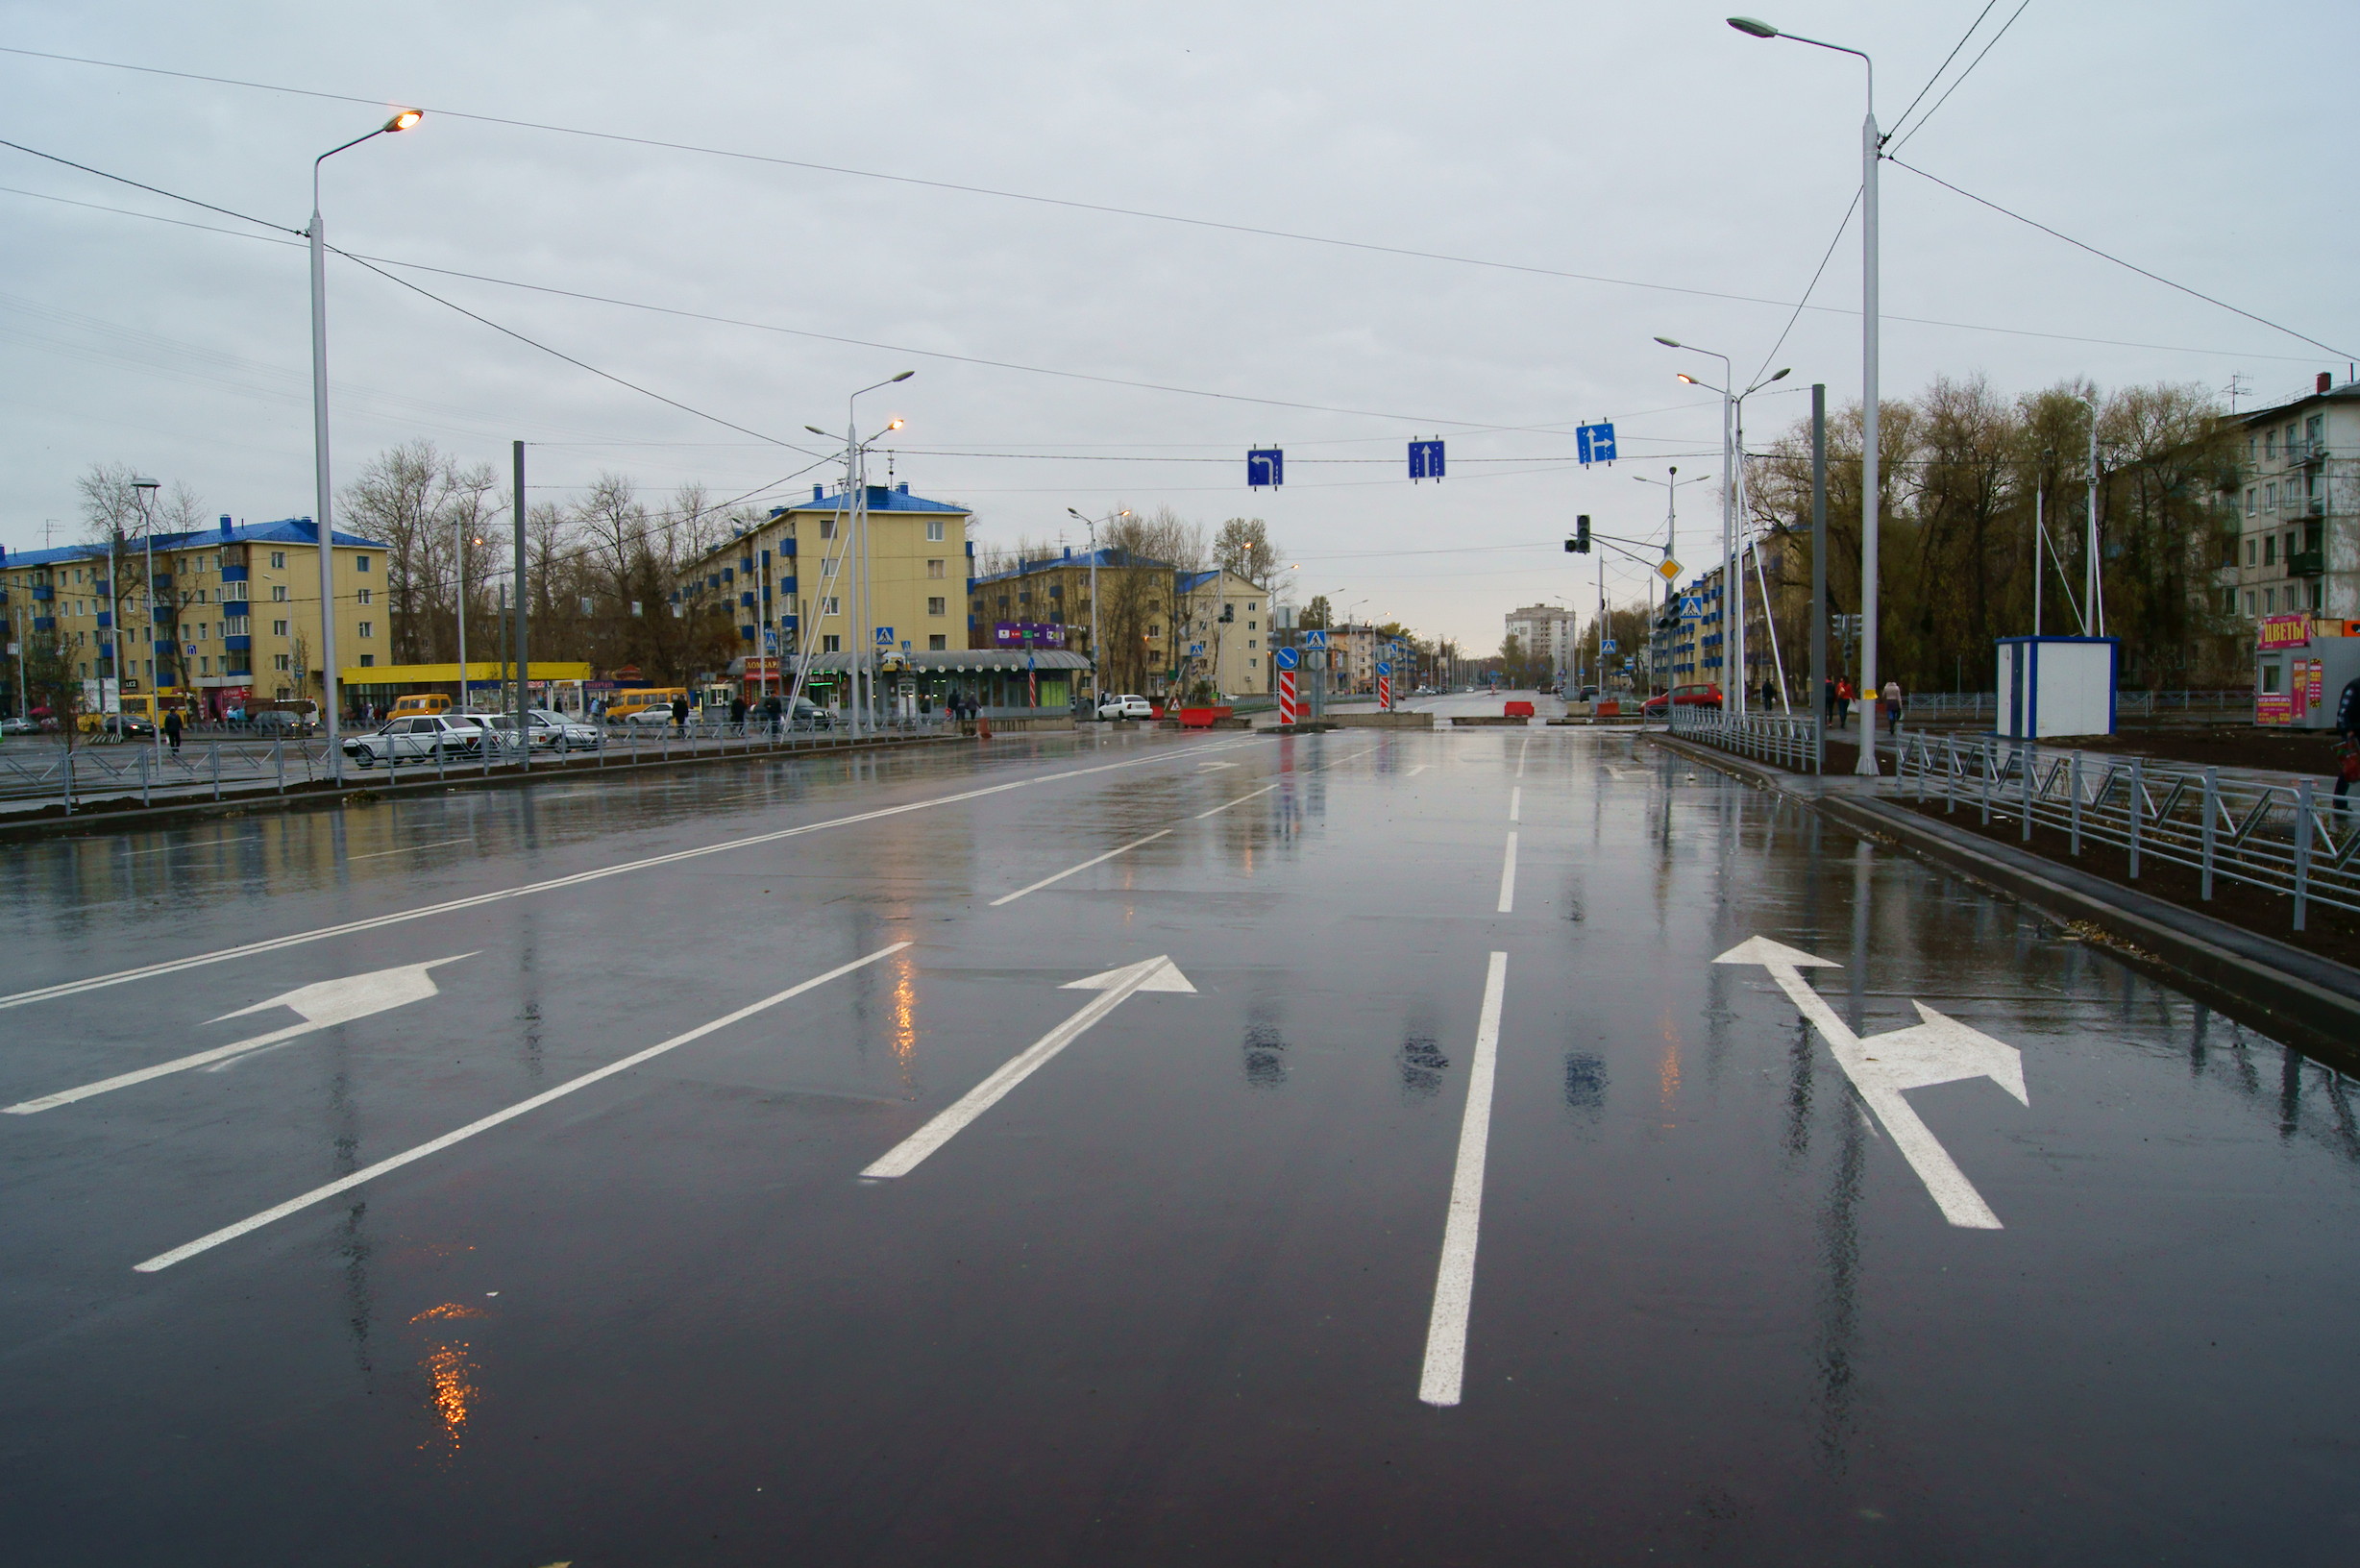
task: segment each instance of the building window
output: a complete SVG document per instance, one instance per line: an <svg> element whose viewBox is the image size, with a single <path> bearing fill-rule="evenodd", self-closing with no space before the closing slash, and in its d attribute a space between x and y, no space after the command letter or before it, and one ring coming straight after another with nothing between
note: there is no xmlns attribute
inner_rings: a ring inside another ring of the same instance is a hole
<svg viewBox="0 0 2360 1568"><path fill-rule="evenodd" d="M2264 456L2266 460L2274 460L2276 455L2276 436L2275 429L2264 431Z"/></svg>
<svg viewBox="0 0 2360 1568"><path fill-rule="evenodd" d="M367 606L373 602L372 590L366 589L356 590L356 603Z"/></svg>
<svg viewBox="0 0 2360 1568"><path fill-rule="evenodd" d="M2255 515L2258 492L2256 488L2249 486L2246 492L2246 515L2249 517Z"/></svg>
<svg viewBox="0 0 2360 1568"><path fill-rule="evenodd" d="M200 656L200 674L211 674L209 656Z"/></svg>
<svg viewBox="0 0 2360 1568"><path fill-rule="evenodd" d="M374 668L374 653L361 653L359 657L359 666L363 668Z"/></svg>
<svg viewBox="0 0 2360 1568"><path fill-rule="evenodd" d="M2276 592L2274 588L2263 590L2263 608L2265 613L2274 612L2276 605Z"/></svg>
<svg viewBox="0 0 2360 1568"><path fill-rule="evenodd" d="M946 599L942 597L930 597L927 600L927 614L934 617L946 616Z"/></svg>
<svg viewBox="0 0 2360 1568"><path fill-rule="evenodd" d="M2310 609L2315 612L2322 610L2323 606L2323 583L2315 579L2310 586Z"/></svg>
<svg viewBox="0 0 2360 1568"><path fill-rule="evenodd" d="M291 655L284 653L281 653L274 656L274 669L281 672L286 672L291 670Z"/></svg>
<svg viewBox="0 0 2360 1568"><path fill-rule="evenodd" d="M374 626L373 622L367 621L357 622L356 634L359 639L368 640L373 638Z"/></svg>
<svg viewBox="0 0 2360 1568"><path fill-rule="evenodd" d="M943 651L947 650L947 640L946 634L930 634L928 638L928 650L933 651Z"/></svg>
<svg viewBox="0 0 2360 1568"><path fill-rule="evenodd" d="M832 617L840 614L840 599L834 596L830 596L821 599L821 614L824 617Z"/></svg>
<svg viewBox="0 0 2360 1568"><path fill-rule="evenodd" d="M929 579L942 579L946 577L946 560L939 558L929 558L926 562L926 575Z"/></svg>
<svg viewBox="0 0 2360 1568"><path fill-rule="evenodd" d="M836 538L836 519L832 516L821 518L819 536L822 540L830 540Z"/></svg>
<svg viewBox="0 0 2360 1568"><path fill-rule="evenodd" d="M928 542L943 542L946 538L946 523L942 520L936 519L927 521L925 537Z"/></svg>
<svg viewBox="0 0 2360 1568"><path fill-rule="evenodd" d="M283 570L286 565L286 556L284 551L271 551L269 555L269 563L271 568L275 570Z"/></svg>
<svg viewBox="0 0 2360 1568"><path fill-rule="evenodd" d="M2258 551L2258 539L2249 537L2246 541L2246 557L2245 564L2249 567L2253 567L2257 562Z"/></svg>
<svg viewBox="0 0 2360 1568"><path fill-rule="evenodd" d="M287 635L289 624L286 620L274 620L272 624L272 636L283 637Z"/></svg>
<svg viewBox="0 0 2360 1568"><path fill-rule="evenodd" d="M822 651L825 653L832 653L840 651L840 637L836 634L824 634L822 640L823 645Z"/></svg>
<svg viewBox="0 0 2360 1568"><path fill-rule="evenodd" d="M288 598L288 591L286 586L282 584L272 586L271 596L274 602L286 602Z"/></svg>
<svg viewBox="0 0 2360 1568"><path fill-rule="evenodd" d="M355 557L356 564L355 568L357 573L368 573L371 568L371 561L369 555L361 554Z"/></svg>
<svg viewBox="0 0 2360 1568"><path fill-rule="evenodd" d="M2276 557L2277 539L2275 534L2266 535L2263 541L2263 565L2275 565Z"/></svg>

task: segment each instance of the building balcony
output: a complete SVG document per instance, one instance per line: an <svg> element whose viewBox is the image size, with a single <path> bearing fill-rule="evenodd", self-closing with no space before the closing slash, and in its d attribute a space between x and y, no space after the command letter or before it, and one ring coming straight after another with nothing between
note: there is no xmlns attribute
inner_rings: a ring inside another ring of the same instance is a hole
<svg viewBox="0 0 2360 1568"><path fill-rule="evenodd" d="M98 611L95 618L97 626L102 629L111 628L113 623L111 612L105 610Z"/></svg>
<svg viewBox="0 0 2360 1568"><path fill-rule="evenodd" d="M224 582L244 582L249 580L248 570L244 565L234 566L224 564L221 569L221 577Z"/></svg>
<svg viewBox="0 0 2360 1568"><path fill-rule="evenodd" d="M2286 560L2287 576L2291 577L2317 577L2324 575L2324 548L2307 550L2289 551Z"/></svg>
<svg viewBox="0 0 2360 1568"><path fill-rule="evenodd" d="M34 630L37 632L53 632L56 628L56 621L54 617L36 617L32 623Z"/></svg>
<svg viewBox="0 0 2360 1568"><path fill-rule="evenodd" d="M50 585L36 585L30 590L34 600L46 602L54 600L56 590Z"/></svg>
<svg viewBox="0 0 2360 1568"><path fill-rule="evenodd" d="M2327 455L2325 441L2298 440L2287 443L2283 450L2284 458L2290 466L2306 466L2323 461Z"/></svg>
<svg viewBox="0 0 2360 1568"><path fill-rule="evenodd" d="M798 578L794 576L787 576L780 579L776 589L781 595L791 598L797 594L799 587Z"/></svg>
<svg viewBox="0 0 2360 1568"><path fill-rule="evenodd" d="M252 637L247 635L226 635L223 640L225 648L232 653L250 652L252 646Z"/></svg>

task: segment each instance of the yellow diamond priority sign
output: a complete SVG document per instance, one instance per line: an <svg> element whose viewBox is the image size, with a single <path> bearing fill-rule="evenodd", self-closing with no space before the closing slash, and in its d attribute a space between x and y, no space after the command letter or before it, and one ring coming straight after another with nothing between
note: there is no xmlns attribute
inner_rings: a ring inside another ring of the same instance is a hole
<svg viewBox="0 0 2360 1568"><path fill-rule="evenodd" d="M1682 564L1667 555L1656 570L1667 582L1677 580L1683 570Z"/></svg>

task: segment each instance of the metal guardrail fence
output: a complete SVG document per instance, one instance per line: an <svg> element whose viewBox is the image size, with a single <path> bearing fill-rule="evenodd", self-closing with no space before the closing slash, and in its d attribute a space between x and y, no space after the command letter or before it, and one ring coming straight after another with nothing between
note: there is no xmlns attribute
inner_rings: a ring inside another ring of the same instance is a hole
<svg viewBox="0 0 2360 1568"><path fill-rule="evenodd" d="M1899 741L1897 776L1924 800L1936 792L1954 815L1964 802L1979 812L1982 822L2015 820L2028 843L2035 823L2064 832L2076 856L2089 841L2126 851L2128 877L2135 882L2148 859L2177 865L2198 872L2201 898L2211 900L2216 879L2225 878L2291 897L2293 930L2303 931L2312 903L2360 913L2360 802L2325 798L2312 778L2274 783L2131 757L2057 750L2008 740L1905 734Z"/></svg>
<svg viewBox="0 0 2360 1568"><path fill-rule="evenodd" d="M2249 712L2253 702L2253 691L2245 688L2225 690L2178 689L2117 692L2116 714L2125 717L2151 717L2177 712L2209 711ZM1949 693L1941 692L1907 693L1905 707L1909 715L1923 717L1994 717L1998 714L1998 694L1990 692Z"/></svg>
<svg viewBox="0 0 2360 1568"><path fill-rule="evenodd" d="M186 742L177 750L139 741L65 747L50 739L28 739L0 745L0 800L37 805L61 804L68 816L99 799L224 799L228 794L269 795L333 777L324 740ZM739 726L724 723L613 728L602 733L600 745L568 752L535 748L529 762L531 770L606 769L659 764L702 755L759 755L837 748L868 740L848 730L771 727L754 719ZM349 753L343 760L344 783L461 778L522 772L511 747L497 746L473 750L389 758L384 764L364 768ZM954 725L946 718L880 720L872 735L912 737L951 733Z"/></svg>
<svg viewBox="0 0 2360 1568"><path fill-rule="evenodd" d="M1806 772L1816 771L1820 755L1821 722L1815 715L1729 715L1718 709L1674 705L1670 710L1668 728L1673 735Z"/></svg>

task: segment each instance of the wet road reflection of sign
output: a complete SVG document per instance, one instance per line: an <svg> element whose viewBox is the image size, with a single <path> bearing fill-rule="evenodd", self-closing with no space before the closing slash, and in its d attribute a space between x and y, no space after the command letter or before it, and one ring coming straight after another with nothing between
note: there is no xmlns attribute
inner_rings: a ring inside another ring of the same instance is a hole
<svg viewBox="0 0 2360 1568"><path fill-rule="evenodd" d="M1903 1090L1978 1077L1988 1077L2021 1103L2029 1105L2018 1050L1915 1001L1920 1024L1863 1039L1856 1036L1799 973L1803 967L1842 967L1758 936L1717 957L1717 965L1761 965L1826 1041L1833 1056L1927 1188L1952 1226L1997 1230L2003 1224L1904 1097Z"/></svg>

